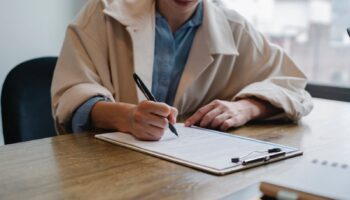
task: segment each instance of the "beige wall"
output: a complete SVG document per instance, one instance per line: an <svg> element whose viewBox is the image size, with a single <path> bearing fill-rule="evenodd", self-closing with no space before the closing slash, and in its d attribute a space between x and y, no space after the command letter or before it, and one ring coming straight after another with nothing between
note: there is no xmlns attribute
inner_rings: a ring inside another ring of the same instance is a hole
<svg viewBox="0 0 350 200"><path fill-rule="evenodd" d="M26 60L43 56L57 56L60 50L63 40L66 26L74 17L86 1L87 0L31 0L27 1L19 0L14 0L6 1L0 1L0 89L2 87L4 80L8 72L16 65ZM3 145L2 121L0 119L0 145Z"/></svg>

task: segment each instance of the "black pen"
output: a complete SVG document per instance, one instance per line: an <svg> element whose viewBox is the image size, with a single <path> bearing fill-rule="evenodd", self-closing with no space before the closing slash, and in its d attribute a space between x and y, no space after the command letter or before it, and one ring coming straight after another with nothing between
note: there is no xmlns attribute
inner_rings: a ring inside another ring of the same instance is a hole
<svg viewBox="0 0 350 200"><path fill-rule="evenodd" d="M146 86L140 78L136 73L133 73L133 77L138 87L143 93L148 100L152 101L157 102L157 101L153 95L147 88ZM177 130L175 128L170 122L169 124L169 128L177 137L178 135Z"/></svg>

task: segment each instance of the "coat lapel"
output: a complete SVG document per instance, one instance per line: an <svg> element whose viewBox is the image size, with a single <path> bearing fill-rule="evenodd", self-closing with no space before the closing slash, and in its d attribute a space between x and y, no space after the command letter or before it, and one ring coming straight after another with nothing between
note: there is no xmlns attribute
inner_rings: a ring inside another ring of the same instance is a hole
<svg viewBox="0 0 350 200"><path fill-rule="evenodd" d="M185 105L182 105L187 101L184 101L183 97L186 90L195 80L205 68L207 68L214 60L210 53L208 45L206 40L207 38L204 31L200 30L204 27L200 27L194 39L192 47L186 64L181 79L179 83L174 102L174 106L180 109L184 109ZM183 111L179 110L180 114Z"/></svg>
<svg viewBox="0 0 350 200"><path fill-rule="evenodd" d="M132 41L134 67L134 71L138 74L148 88L148 89L152 89L152 79L154 56L155 32L155 0L143 0L141 1L137 0L121 1L117 1L113 1L109 5L105 0L106 7L104 13L112 17L121 23L126 26L126 30L128 31ZM145 100L145 97L139 89L137 91L139 101Z"/></svg>

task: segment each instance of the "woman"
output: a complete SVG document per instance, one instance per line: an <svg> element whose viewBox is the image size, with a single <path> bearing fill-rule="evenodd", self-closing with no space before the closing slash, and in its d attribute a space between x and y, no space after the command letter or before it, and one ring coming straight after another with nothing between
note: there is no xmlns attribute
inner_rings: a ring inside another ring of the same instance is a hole
<svg viewBox="0 0 350 200"><path fill-rule="evenodd" d="M312 107L310 95L305 91L306 77L282 49L271 44L236 12L217 7L208 1L192 0L95 0L89 2L76 19L68 28L62 51L57 64L52 87L52 97L53 113L59 133L84 131L94 128L123 131L131 133L137 138L143 140L159 140L162 136L170 123L175 123L177 115L186 120L184 125L189 126L196 124L204 127L223 130L243 125L251 120L260 119L285 118L296 121L311 111ZM144 96L137 89L132 77L135 71L162 103L144 101Z"/></svg>

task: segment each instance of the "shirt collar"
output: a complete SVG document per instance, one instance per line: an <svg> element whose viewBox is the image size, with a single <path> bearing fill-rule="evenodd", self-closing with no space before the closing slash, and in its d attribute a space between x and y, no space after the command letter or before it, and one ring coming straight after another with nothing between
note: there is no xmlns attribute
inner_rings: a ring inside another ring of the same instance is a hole
<svg viewBox="0 0 350 200"><path fill-rule="evenodd" d="M189 26L197 27L195 26L200 26L202 24L203 20L203 4L201 1L197 7L197 11L196 9L194 16L193 14L192 18L187 22L191 25Z"/></svg>
<svg viewBox="0 0 350 200"><path fill-rule="evenodd" d="M209 0L201 1L201 7L198 7L196 12L193 17L202 14L203 18L200 26L197 31L197 35L201 35L201 40L197 43L202 43L206 45L204 48L209 48L210 54L218 54L239 55L237 47L232 32L231 26L227 16L223 11L215 6L209 1ZM151 21L154 26L155 17L155 0L120 0L116 1L102 0L105 8L103 13L115 19L127 27L131 27L135 30L140 29L145 29L145 22ZM197 12L199 8L202 12L201 11ZM196 41L195 39L194 44L195 46Z"/></svg>

